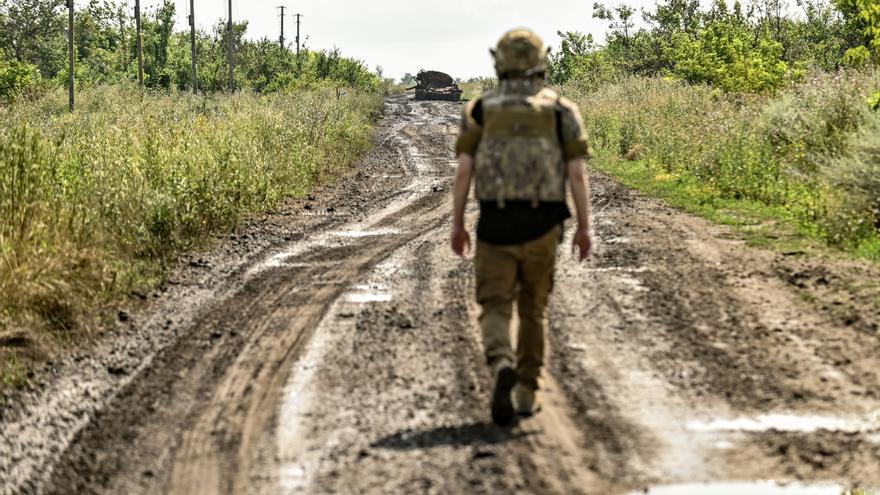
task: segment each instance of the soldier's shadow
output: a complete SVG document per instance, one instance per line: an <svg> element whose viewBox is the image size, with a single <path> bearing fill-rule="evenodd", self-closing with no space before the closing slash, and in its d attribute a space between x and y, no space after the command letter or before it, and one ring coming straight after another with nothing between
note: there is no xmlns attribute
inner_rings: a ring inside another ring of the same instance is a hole
<svg viewBox="0 0 880 495"><path fill-rule="evenodd" d="M490 422L476 422L474 423L451 426L445 426L424 430L405 430L379 439L371 444L371 448L380 448L396 450L414 450L445 446L460 447L469 446L494 445L525 437L534 433L515 428L505 428L497 426Z"/></svg>

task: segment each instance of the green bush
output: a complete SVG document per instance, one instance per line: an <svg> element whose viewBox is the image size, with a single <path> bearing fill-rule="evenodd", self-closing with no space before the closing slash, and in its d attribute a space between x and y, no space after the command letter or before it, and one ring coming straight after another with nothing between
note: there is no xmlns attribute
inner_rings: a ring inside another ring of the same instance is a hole
<svg viewBox="0 0 880 495"><path fill-rule="evenodd" d="M843 77L825 74L815 75L803 83L790 88L764 106L762 119L767 123L767 137L773 150L774 160L793 173L813 175L830 159L837 157L847 146L851 134L862 126L870 116L870 109L865 103L865 96L870 90L870 79L854 73Z"/></svg>
<svg viewBox="0 0 880 495"><path fill-rule="evenodd" d="M30 64L13 60L7 60L0 50L0 101L11 102L21 95L36 92L39 88L41 84L41 78L37 67Z"/></svg>
<svg viewBox="0 0 880 495"><path fill-rule="evenodd" d="M670 58L674 64L673 74L689 82L709 84L725 91L735 91L756 92L779 89L788 81L790 69L788 64L781 59L783 48L779 42L762 36L756 40L753 32L745 25L725 20L709 23L695 38L681 31L673 36Z"/></svg>
<svg viewBox="0 0 880 495"><path fill-rule="evenodd" d="M880 230L880 114L874 113L860 131L849 136L842 153L824 166L822 171L833 187L833 201L828 215L833 221L827 223L827 229L833 240L839 243L857 243Z"/></svg>
<svg viewBox="0 0 880 495"><path fill-rule="evenodd" d="M559 85L569 82L578 85L580 91L595 91L605 84L612 82L619 76L619 72L609 51L603 49L594 42L592 35L575 32L559 32L561 42L559 52L551 52L548 67L548 78L551 83Z"/></svg>

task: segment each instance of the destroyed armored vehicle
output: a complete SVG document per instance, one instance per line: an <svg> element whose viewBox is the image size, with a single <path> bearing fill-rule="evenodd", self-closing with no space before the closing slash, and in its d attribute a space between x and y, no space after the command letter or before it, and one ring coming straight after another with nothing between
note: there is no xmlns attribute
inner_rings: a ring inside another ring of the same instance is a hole
<svg viewBox="0 0 880 495"><path fill-rule="evenodd" d="M447 74L437 71L430 71L420 70L416 77L417 85L407 89L415 89L415 100L429 100L460 101L462 91L457 84L455 84L453 78Z"/></svg>

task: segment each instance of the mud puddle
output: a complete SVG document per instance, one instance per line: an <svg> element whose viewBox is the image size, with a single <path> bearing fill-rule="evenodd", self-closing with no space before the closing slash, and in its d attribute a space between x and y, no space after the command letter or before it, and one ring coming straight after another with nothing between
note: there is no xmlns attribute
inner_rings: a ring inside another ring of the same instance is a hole
<svg viewBox="0 0 880 495"><path fill-rule="evenodd" d="M686 429L697 432L746 432L750 433L772 431L800 433L812 433L822 430L844 433L880 433L880 420L875 416L871 418L849 418L826 416L783 414L768 414L751 417L741 417L733 419L694 420L687 423Z"/></svg>
<svg viewBox="0 0 880 495"><path fill-rule="evenodd" d="M798 483L780 484L770 481L745 482L720 482L665 485L632 492L628 495L762 495L847 495L844 487L833 484L802 484Z"/></svg>
<svg viewBox="0 0 880 495"><path fill-rule="evenodd" d="M391 228L379 228L371 230L366 230L356 229L330 232L330 235L338 237L349 238L358 238L376 236L399 234L399 230Z"/></svg>
<svg viewBox="0 0 880 495"><path fill-rule="evenodd" d="M344 297L347 302L358 303L385 302L390 302L393 298L393 294L386 292L370 292L356 291L347 293Z"/></svg>

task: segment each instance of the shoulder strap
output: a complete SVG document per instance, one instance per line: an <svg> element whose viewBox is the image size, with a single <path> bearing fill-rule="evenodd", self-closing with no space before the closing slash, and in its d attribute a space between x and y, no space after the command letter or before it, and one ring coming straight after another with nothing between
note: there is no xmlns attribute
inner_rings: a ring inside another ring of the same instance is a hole
<svg viewBox="0 0 880 495"><path fill-rule="evenodd" d="M482 98L478 98L474 105L471 112L471 116L478 125L482 127L484 126L484 121L482 104L483 102Z"/></svg>
<svg viewBox="0 0 880 495"><path fill-rule="evenodd" d="M562 96L558 94L555 107L556 127L556 132L560 147L564 149L564 140L562 128L562 109L561 100Z"/></svg>

